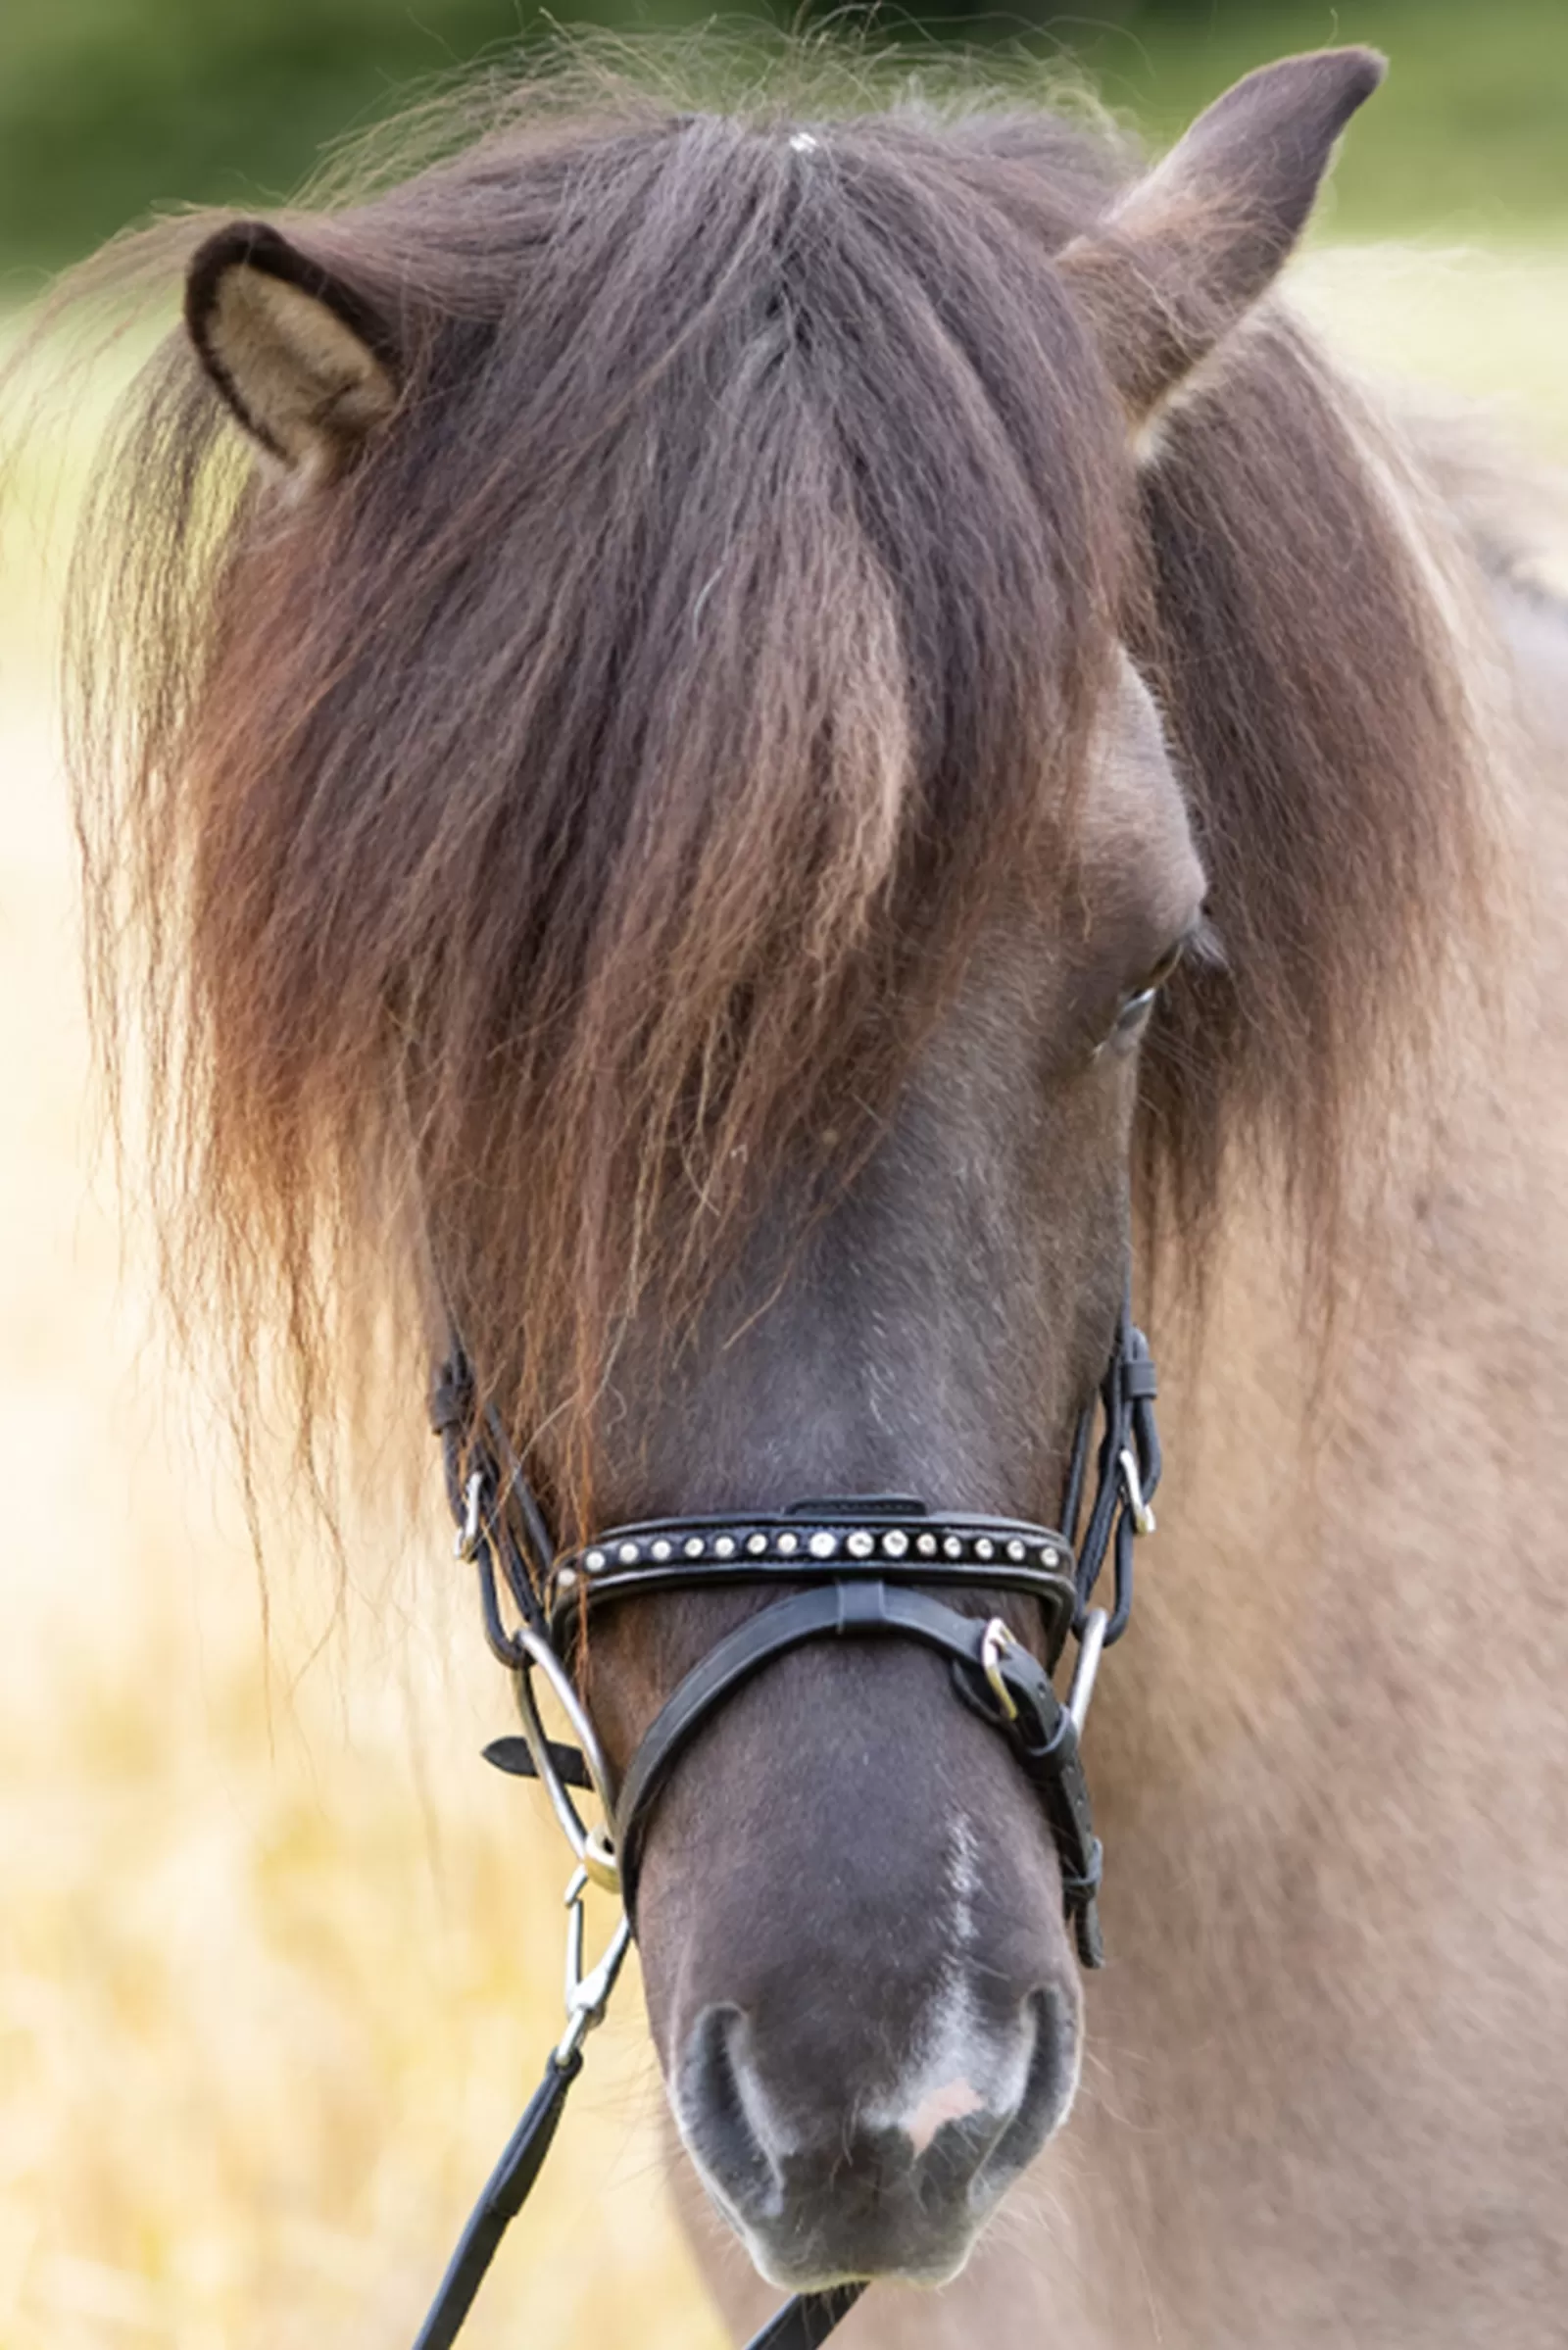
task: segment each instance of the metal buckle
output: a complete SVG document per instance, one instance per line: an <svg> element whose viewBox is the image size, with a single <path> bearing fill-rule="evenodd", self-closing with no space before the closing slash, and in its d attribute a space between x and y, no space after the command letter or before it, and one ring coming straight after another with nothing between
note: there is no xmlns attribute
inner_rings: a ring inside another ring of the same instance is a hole
<svg viewBox="0 0 1568 2350"><path fill-rule="evenodd" d="M1125 1446L1119 1454L1119 1465L1128 1505L1132 1516L1135 1532L1140 1536L1151 1535L1156 1531L1156 1522L1153 1510L1144 1495L1138 1464L1132 1446Z"/></svg>
<svg viewBox="0 0 1568 2350"><path fill-rule="evenodd" d="M460 1560L470 1563L474 1560L482 1538L481 1511L484 1482L483 1472L476 1469L467 1477L465 1488L465 1515L454 1539L454 1554Z"/></svg>
<svg viewBox="0 0 1568 2350"><path fill-rule="evenodd" d="M1000 1618L993 1618L986 1623L981 1639L980 1663L987 1683L1000 1707L1004 1721L1010 1724L1018 1719L1018 1706L1004 1678L1002 1664L1004 1652L1018 1644L1013 1635Z"/></svg>

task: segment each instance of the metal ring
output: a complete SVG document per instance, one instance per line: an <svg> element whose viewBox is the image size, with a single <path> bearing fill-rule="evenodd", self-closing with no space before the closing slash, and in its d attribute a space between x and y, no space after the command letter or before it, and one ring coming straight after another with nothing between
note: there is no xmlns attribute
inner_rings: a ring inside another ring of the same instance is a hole
<svg viewBox="0 0 1568 2350"><path fill-rule="evenodd" d="M514 1676L523 1734L539 1779L576 1861L604 1890L618 1890L618 1872L610 1838L610 1825L615 1815L612 1774L590 1718L564 1664L549 1643L527 1626L519 1626L513 1637L527 1660ZM593 1830L586 1826L553 1765L548 1738L531 1683L531 1670L537 1670L549 1686L582 1752L604 1818L604 1825Z"/></svg>
<svg viewBox="0 0 1568 2350"><path fill-rule="evenodd" d="M1066 1703L1066 1709L1076 1733L1082 1733L1104 1646L1109 1618L1104 1607L1094 1607L1089 1610L1079 1637L1079 1650Z"/></svg>

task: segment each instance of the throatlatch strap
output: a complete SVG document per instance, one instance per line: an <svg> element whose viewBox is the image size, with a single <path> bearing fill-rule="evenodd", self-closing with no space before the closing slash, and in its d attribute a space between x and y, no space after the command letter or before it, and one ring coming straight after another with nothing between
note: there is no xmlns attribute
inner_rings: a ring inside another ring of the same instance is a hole
<svg viewBox="0 0 1568 2350"><path fill-rule="evenodd" d="M543 2079L475 2206L413 2350L450 2350L507 2228L530 2191L550 2146L568 2089L582 2068L582 2052L577 2048L563 2064L552 2053Z"/></svg>

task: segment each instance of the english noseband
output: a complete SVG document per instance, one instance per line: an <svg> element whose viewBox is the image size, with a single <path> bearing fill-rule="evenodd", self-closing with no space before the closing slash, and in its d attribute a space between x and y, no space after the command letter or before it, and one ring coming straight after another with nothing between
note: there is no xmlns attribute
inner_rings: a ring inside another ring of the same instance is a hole
<svg viewBox="0 0 1568 2350"><path fill-rule="evenodd" d="M691 1740L733 1695L783 1655L817 1640L896 1639L927 1647L948 1662L956 1693L998 1732L1038 1792L1059 1855L1064 1906L1085 1967L1103 1963L1097 1902L1102 1864L1078 1745L1102 1651L1126 1630L1133 1594L1133 1541L1154 1527L1150 1503L1162 1466L1153 1413L1156 1380L1148 1346L1123 1305L1106 1373L1077 1424L1061 1517L1068 1534L1005 1518L941 1513L906 1496L830 1497L773 1510L661 1520L615 1527L577 1550L556 1555L546 1519L493 1411L478 1414L472 1377L457 1344L434 1377L431 1405L462 1554L475 1562L488 1643L514 1678L523 1735L495 1740L484 1752L500 1769L540 1780L578 1864L568 1885L567 2027L463 2235L414 2350L449 2350L505 2230L536 2179L591 2030L602 2018L633 1934L640 1864L652 1813ZM593 1616L663 1592L724 1587L768 1592L764 1604L717 1641L667 1697L615 1785L577 1688L573 1661ZM865 2288L857 2283L793 2298L748 2350L816 2350ZM584 1900L591 1884L621 1897L621 1915L600 1962L586 1969ZM1003 1593L1039 1606L1038 1655L992 1611ZM535 1687L548 1684L578 1742L564 1745L547 1737ZM1078 1652L1065 1700L1050 1679L1070 1634ZM574 1790L594 1793L604 1818L590 1827L577 1811ZM1110 1606L1094 1599L1107 1556L1112 1566ZM1094 1493L1077 1546L1089 1473L1094 1451Z"/></svg>

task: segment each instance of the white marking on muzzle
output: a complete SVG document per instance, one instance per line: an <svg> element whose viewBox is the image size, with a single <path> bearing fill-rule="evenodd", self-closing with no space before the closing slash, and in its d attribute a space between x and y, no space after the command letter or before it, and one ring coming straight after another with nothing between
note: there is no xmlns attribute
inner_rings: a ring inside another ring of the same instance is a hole
<svg viewBox="0 0 1568 2350"><path fill-rule="evenodd" d="M872 2128L898 2129L909 2137L917 2156L925 2151L943 2125L984 2111L1010 2113L1021 2099L1033 2051L1033 2033L1022 2034L1004 2052L991 2044L974 1993L978 1933L976 1902L981 1886L982 1842L966 1816L956 1813L950 1828L944 1876L952 1926L920 2043L902 2081L863 2117Z"/></svg>
<svg viewBox="0 0 1568 2350"><path fill-rule="evenodd" d="M985 2110L985 2101L967 2080L956 2079L927 2094L904 2126L917 2157L925 2152L944 2124Z"/></svg>

